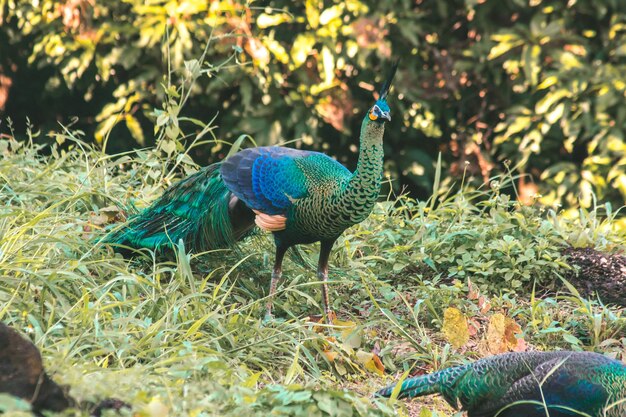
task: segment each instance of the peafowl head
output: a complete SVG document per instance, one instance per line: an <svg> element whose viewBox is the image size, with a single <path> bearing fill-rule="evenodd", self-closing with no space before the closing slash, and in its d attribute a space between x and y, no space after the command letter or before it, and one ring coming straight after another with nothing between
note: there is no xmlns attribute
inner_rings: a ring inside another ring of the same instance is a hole
<svg viewBox="0 0 626 417"><path fill-rule="evenodd" d="M384 83L380 91L380 95L378 99L375 104L371 107L368 113L368 118L372 121L377 122L382 124L385 121L390 121L391 119L389 106L387 102L387 97L394 77L398 66L398 61L396 61L393 66L391 70L390 74Z"/></svg>

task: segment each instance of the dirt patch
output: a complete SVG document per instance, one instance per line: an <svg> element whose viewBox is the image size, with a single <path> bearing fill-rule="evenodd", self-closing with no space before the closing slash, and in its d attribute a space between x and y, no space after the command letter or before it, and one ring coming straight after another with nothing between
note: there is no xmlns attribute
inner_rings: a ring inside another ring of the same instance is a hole
<svg viewBox="0 0 626 417"><path fill-rule="evenodd" d="M563 251L570 265L577 267L576 269L568 272L565 277L585 298L594 298L598 297L606 304L615 304L626 307L626 256L603 253L591 248L570 248Z"/></svg>

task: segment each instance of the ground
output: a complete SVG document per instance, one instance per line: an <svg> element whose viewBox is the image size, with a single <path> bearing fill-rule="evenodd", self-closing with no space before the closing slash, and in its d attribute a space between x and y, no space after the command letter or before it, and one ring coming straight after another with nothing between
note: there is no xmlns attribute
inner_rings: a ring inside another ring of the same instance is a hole
<svg viewBox="0 0 626 417"><path fill-rule="evenodd" d="M603 253L593 248L570 248L563 251L571 265L577 268L566 273L565 278L584 296L588 298L598 297L602 302L615 304L623 307L626 306L626 257L620 254L609 254Z"/></svg>
<svg viewBox="0 0 626 417"><path fill-rule="evenodd" d="M410 375L429 372L510 350L592 350L621 359L626 358L626 320L623 306L599 303L586 289L601 289L601 296L619 303L623 287L625 235L612 221L587 223L558 214L549 217L543 207L527 207L497 190L464 189L433 200L418 201L405 197L380 202L366 221L346 231L334 247L330 262L330 290L333 308L340 320L334 328L323 328L308 319L322 310L320 284L315 277L318 245L302 245L301 256L288 257L275 301L276 321L268 325L263 320L274 250L271 236L262 232L233 249L190 254L181 245L165 260L151 254L135 259L125 259L97 241L109 230L159 196L167 186L199 168L183 157L172 160L154 150L123 156L109 156L84 144L68 148L52 147L46 157L37 148L9 139L0 139L0 274L8 279L0 279L0 319L27 337L39 348L50 375L78 401L81 417L104 398L119 398L132 406L132 412L142 417L259 417L268 415L337 417L358 416L455 415L440 396L404 402L375 399L370 395L408 371ZM579 293L560 281L559 275L567 278ZM565 250L574 244L592 249ZM581 274L573 274L572 265L580 265Z"/></svg>

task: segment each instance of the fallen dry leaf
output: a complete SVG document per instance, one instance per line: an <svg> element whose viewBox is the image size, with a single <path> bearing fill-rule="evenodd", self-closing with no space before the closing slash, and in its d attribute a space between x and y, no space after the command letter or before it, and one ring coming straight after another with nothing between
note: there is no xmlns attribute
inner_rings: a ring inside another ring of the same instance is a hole
<svg viewBox="0 0 626 417"><path fill-rule="evenodd" d="M359 363L363 365L365 369L371 372L377 373L378 375L383 376L385 369L380 359L377 354L360 350L356 352L356 358Z"/></svg>
<svg viewBox="0 0 626 417"><path fill-rule="evenodd" d="M514 320L499 313L495 313L490 317L486 335L487 350L493 354L500 354L516 348L519 348L517 334L521 333L521 328Z"/></svg>
<svg viewBox="0 0 626 417"><path fill-rule="evenodd" d="M327 350L323 351L324 354L329 361L330 362L334 362L334 361L338 355L338 352L329 350Z"/></svg>
<svg viewBox="0 0 626 417"><path fill-rule="evenodd" d="M460 310L453 307L450 307L445 310L444 315L443 331L449 343L457 349L465 345L469 340L470 335L467 320Z"/></svg>

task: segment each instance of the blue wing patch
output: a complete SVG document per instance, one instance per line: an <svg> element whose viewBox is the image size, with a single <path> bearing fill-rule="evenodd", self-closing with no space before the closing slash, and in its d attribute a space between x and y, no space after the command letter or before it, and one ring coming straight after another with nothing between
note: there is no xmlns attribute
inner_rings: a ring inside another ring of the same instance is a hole
<svg viewBox="0 0 626 417"><path fill-rule="evenodd" d="M317 154L316 152L310 152L280 147L260 147L243 150L233 155L223 162L220 171L223 180L230 191L244 202L252 209L261 211L267 214L284 214L292 204L292 200L304 197L308 194L306 178L294 160Z"/></svg>

